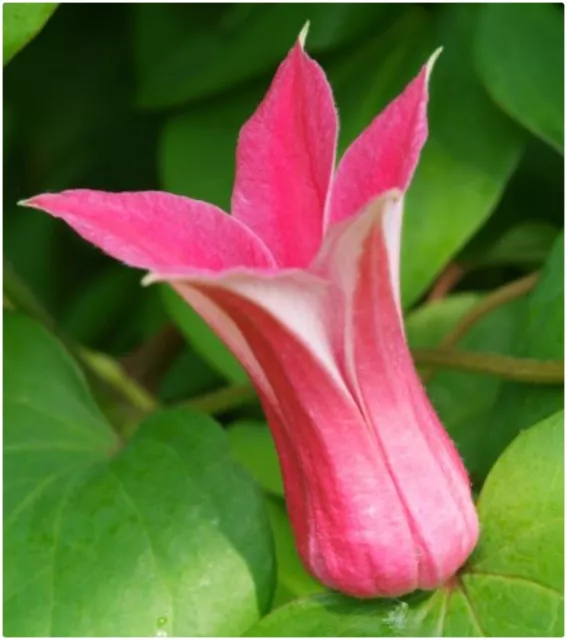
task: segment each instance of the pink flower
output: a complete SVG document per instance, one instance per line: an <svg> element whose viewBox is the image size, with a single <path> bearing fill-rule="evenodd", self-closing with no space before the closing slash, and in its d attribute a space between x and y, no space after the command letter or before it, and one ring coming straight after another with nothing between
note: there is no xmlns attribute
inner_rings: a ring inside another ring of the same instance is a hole
<svg viewBox="0 0 567 640"><path fill-rule="evenodd" d="M79 190L37 196L23 203L64 219L83 237L127 264L150 271L149 280L166 280L197 310L242 362L258 391L278 450L288 507L300 554L309 570L326 585L357 597L396 596L418 589L432 589L450 578L466 560L478 538L478 523L467 474L455 449L432 408L414 368L404 334L399 287L399 264L403 200L427 135L426 102L431 60L398 98L393 101L350 146L334 172L337 120L331 89L321 68L305 54L301 37L278 70L265 99L240 132L231 216L210 204L162 192L113 193Z"/></svg>

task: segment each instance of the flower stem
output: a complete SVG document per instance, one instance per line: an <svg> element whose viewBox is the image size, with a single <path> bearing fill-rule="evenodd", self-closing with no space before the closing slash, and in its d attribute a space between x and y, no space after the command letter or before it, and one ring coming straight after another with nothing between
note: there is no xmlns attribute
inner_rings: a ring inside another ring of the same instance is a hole
<svg viewBox="0 0 567 640"><path fill-rule="evenodd" d="M450 263L437 280L426 299L425 304L429 304L442 299L455 287L465 274L465 269L460 265L456 263Z"/></svg>
<svg viewBox="0 0 567 640"><path fill-rule="evenodd" d="M542 361L533 359L519 358L490 354L444 349L421 349L412 351L416 365L423 365L495 376L514 381L537 384L561 384L564 380L564 361ZM226 387L199 397L183 402L181 406L201 411L213 415L217 415L248 403L256 398L254 388L249 383Z"/></svg>
<svg viewBox="0 0 567 640"><path fill-rule="evenodd" d="M183 402L181 406L214 415L220 414L248 403L256 399L256 393L252 385L248 383L244 383L238 385L228 386L190 400Z"/></svg>
<svg viewBox="0 0 567 640"><path fill-rule="evenodd" d="M540 384L561 384L564 380L564 361L551 361L512 357L495 354L488 354L440 348L436 349L419 349L412 351L416 365L432 366L497 376L506 379L520 382Z"/></svg>
<svg viewBox="0 0 567 640"><path fill-rule="evenodd" d="M444 339L439 346L442 348L450 348L455 346L459 341L471 328L475 324L492 311L524 295L533 289L539 278L539 273L535 272L505 285L497 289L478 302L461 320L458 324Z"/></svg>
<svg viewBox="0 0 567 640"><path fill-rule="evenodd" d="M505 285L497 289L486 296L476 304L472 308L460 321L451 332L450 331L441 342L438 348L446 350L454 348L459 342L477 322L496 309L528 293L533 289L539 278L539 273L535 272ZM421 371L421 377L424 382L429 382L435 374L435 368L426 369Z"/></svg>

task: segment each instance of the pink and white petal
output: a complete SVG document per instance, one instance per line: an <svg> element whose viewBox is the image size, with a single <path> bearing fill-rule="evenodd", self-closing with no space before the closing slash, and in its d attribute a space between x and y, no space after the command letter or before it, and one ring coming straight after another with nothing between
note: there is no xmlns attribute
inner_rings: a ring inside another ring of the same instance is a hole
<svg viewBox="0 0 567 640"><path fill-rule="evenodd" d="M379 593L397 595L417 585L417 565L407 562L407 556L413 552L413 539L383 456L376 449L373 437L356 404L345 387L333 362L324 326L318 327L312 316L314 301L293 295L282 305L285 294L275 295L269 300L255 287L253 292L241 281L230 289L211 293L215 300L235 321L243 332L279 399L277 419L271 425L281 458L288 506L302 559L314 574L327 585L361 597L373 596ZM295 283L286 282L288 296Z"/></svg>
<svg viewBox="0 0 567 640"><path fill-rule="evenodd" d="M382 111L359 137L348 148L339 164L333 185L327 223L336 223L357 214L370 201L388 190L396 188L404 192L408 188L428 133L426 108L428 97L428 80L434 62L439 52L436 52L414 80L407 86L405 90Z"/></svg>
<svg viewBox="0 0 567 640"><path fill-rule="evenodd" d="M235 274L207 282L203 279L189 283L230 319L231 325L210 323L243 362L260 393L280 457L288 507L302 558L311 571L326 584L360 597L372 597L377 593L399 595L417 585L417 564L406 561L413 549L413 539L384 459L376 449L373 436L344 383L333 358L323 314L327 308L328 284L306 273L290 272L269 279Z"/></svg>
<svg viewBox="0 0 567 640"><path fill-rule="evenodd" d="M115 193L87 190L69 190L58 193L48 193L32 197L20 204L46 211L55 217L63 219L84 238L110 255L132 266L150 270L169 271L193 271L216 272L238 267L271 269L275 264L263 242L241 223L214 206L207 203L168 193L155 191L128 193Z"/></svg>
<svg viewBox="0 0 567 640"><path fill-rule="evenodd" d="M478 535L478 522L471 496L469 479L457 452L432 408L414 367L406 340L397 296L398 286L391 266L398 249L392 230L392 218L401 214L399 194L386 194L350 223L339 225L330 236L319 258L318 267L336 282L334 309L341 305L345 313L336 317L335 341L342 338L343 345L336 345L335 351L342 360L342 370L352 392L356 398L389 467L389 471L405 507L419 557L419 588L432 588L455 573L471 552ZM423 488L423 478L427 478L427 489Z"/></svg>
<svg viewBox="0 0 567 640"><path fill-rule="evenodd" d="M322 237L323 221L334 165L337 130L337 118L331 88L321 67L305 53L299 39L278 70L266 96L256 111L240 132L236 157L236 175L231 207L233 215L249 227L266 243L281 267L302 267L307 265L318 250Z"/></svg>
<svg viewBox="0 0 567 640"><path fill-rule="evenodd" d="M175 276L170 279L165 276L157 276L153 274L145 279L145 283L155 282L166 279L177 292L207 323L238 359L249 375L259 393L272 405L276 402L275 394L270 384L249 345L247 340L231 317L220 307L215 303L211 296L207 294L211 283L203 279L190 280L185 276ZM221 277L218 282L223 282Z"/></svg>

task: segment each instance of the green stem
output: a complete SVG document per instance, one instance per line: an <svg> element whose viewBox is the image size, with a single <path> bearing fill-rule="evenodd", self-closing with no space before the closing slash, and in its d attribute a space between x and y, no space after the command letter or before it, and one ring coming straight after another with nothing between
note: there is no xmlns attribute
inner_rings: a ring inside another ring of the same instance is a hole
<svg viewBox="0 0 567 640"><path fill-rule="evenodd" d="M561 384L564 380L564 361L544 361L464 351L441 349L419 349L412 352L416 364L495 376L514 381L537 384ZM254 389L249 383L224 388L182 403L182 406L217 415L248 403L256 397Z"/></svg>
<svg viewBox="0 0 567 640"><path fill-rule="evenodd" d="M412 352L416 366L432 366L483 374L491 375L514 381L538 384L561 384L564 380L564 361L548 361L525 358L518 358L500 355L471 352L440 348L436 349L417 349Z"/></svg>
<svg viewBox="0 0 567 640"><path fill-rule="evenodd" d="M539 273L536 272L507 284L492 292L481 300L462 318L458 324L444 339L440 345L443 348L449 348L453 347L467 334L471 327L487 315L496 309L518 298L523 296L532 290L536 284L539 278Z"/></svg>
<svg viewBox="0 0 567 640"><path fill-rule="evenodd" d="M472 308L460 321L456 326L440 343L439 348L447 350L455 347L474 325L494 310L528 293L533 289L539 278L539 273L535 272L505 285L499 288L487 295L476 304ZM435 367L421 371L421 377L424 382L429 382L436 372Z"/></svg>
<svg viewBox="0 0 567 640"><path fill-rule="evenodd" d="M97 377L118 392L121 396L128 400L129 404L136 409L142 414L147 414L156 410L159 405L155 398L132 378L128 376L123 367L112 358L101 353L92 351L81 347L78 351L79 358L86 364L90 371L95 373Z"/></svg>
<svg viewBox="0 0 567 640"><path fill-rule="evenodd" d="M251 384L244 383L239 385L228 386L212 392L192 399L182 403L182 406L214 415L220 414L249 403L257 398L256 393Z"/></svg>

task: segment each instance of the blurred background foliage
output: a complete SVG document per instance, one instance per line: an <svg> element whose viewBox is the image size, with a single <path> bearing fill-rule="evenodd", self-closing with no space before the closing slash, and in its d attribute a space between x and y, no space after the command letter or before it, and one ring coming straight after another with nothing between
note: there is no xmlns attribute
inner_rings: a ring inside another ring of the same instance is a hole
<svg viewBox="0 0 567 640"><path fill-rule="evenodd" d="M139 287L142 274L114 262L81 240L62 223L34 210L18 208L17 201L40 192L82 187L119 191L161 189L213 202L228 209L234 171L234 151L239 128L252 113L306 20L311 22L306 48L325 68L334 90L341 121L340 152L355 138L388 101L400 91L437 47L444 47L431 81L430 137L407 200L402 271L410 343L432 347L488 291L545 266L545 275L532 296L490 314L461 343L471 350L539 357L562 357L563 331L563 6L559 4L150 4L4 5L4 119L4 254L11 267L4 274L26 284L62 331L77 343L112 356L163 403L185 400L246 379L245 373L198 317L165 286ZM514 384L472 374L439 373L429 384L430 395L479 483L497 456L520 429L547 415L561 403L557 390L533 388L526 394ZM258 406L251 405L222 414L236 455L252 472L266 491L281 567L276 602L321 589L300 568L291 539L275 455ZM487 439L492 424L505 422L513 410L522 419ZM452 295L434 304L436 284L449 281ZM34 14L17 14L22 6L35 6ZM518 397L530 407L518 410Z"/></svg>

